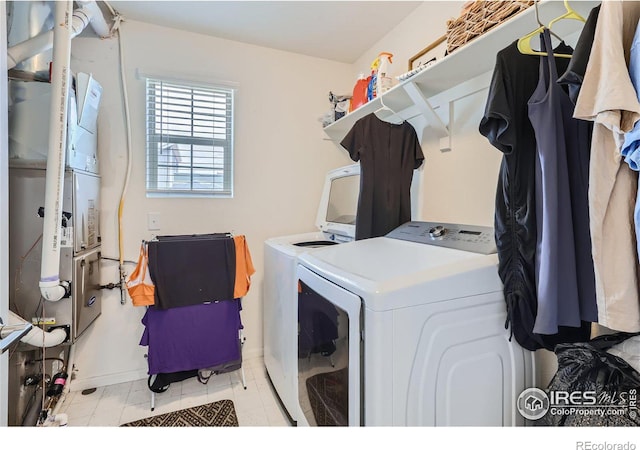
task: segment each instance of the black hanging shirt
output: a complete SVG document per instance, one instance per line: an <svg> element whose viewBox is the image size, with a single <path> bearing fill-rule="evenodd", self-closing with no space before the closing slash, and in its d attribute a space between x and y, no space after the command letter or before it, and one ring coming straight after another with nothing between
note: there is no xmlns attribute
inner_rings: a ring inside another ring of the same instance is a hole
<svg viewBox="0 0 640 450"><path fill-rule="evenodd" d="M410 189L414 170L420 167L424 158L415 130L408 122L393 124L380 119L372 113L358 120L340 144L348 151L352 160L360 162L361 169L360 184L356 224L356 240L383 236L402 224L411 220L411 206Z"/></svg>

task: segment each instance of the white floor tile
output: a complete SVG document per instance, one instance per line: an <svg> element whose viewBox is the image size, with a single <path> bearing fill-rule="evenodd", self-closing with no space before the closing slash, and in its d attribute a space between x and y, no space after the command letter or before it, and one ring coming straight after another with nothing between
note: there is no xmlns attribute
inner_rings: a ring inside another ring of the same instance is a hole
<svg viewBox="0 0 640 450"><path fill-rule="evenodd" d="M258 392L255 392L244 395L237 395L237 393L234 393L234 404L237 410L243 410L264 409L264 406Z"/></svg>
<svg viewBox="0 0 640 450"><path fill-rule="evenodd" d="M217 401L224 400L233 400L234 396L233 391L231 387L220 387L219 391L208 391L207 398L207 402L210 403ZM234 405L235 407L235 402Z"/></svg>
<svg viewBox="0 0 640 450"><path fill-rule="evenodd" d="M209 403L208 398L208 394L205 390L203 393L193 394L188 394L181 396L180 409L184 409Z"/></svg>
<svg viewBox="0 0 640 450"><path fill-rule="evenodd" d="M246 426L255 427L268 426L269 422L266 411L261 407L251 409L240 409L236 408L236 414L238 418L239 426Z"/></svg>
<svg viewBox="0 0 640 450"><path fill-rule="evenodd" d="M181 398L176 396L172 397L162 397L156 396L155 408L152 412L150 409L150 405L146 405L146 411L149 413L144 417L148 417L171 412L177 411L184 408L181 407L182 402Z"/></svg>
<svg viewBox="0 0 640 450"><path fill-rule="evenodd" d="M277 426L279 427L290 426L290 423L287 417L281 410L278 406L271 408L265 408L265 412L267 416L268 420L270 426Z"/></svg>
<svg viewBox="0 0 640 450"><path fill-rule="evenodd" d="M81 416L83 417L78 417L70 418L69 417L67 426L70 427L84 427L89 426L89 421L90 423L91 416Z"/></svg>
<svg viewBox="0 0 640 450"><path fill-rule="evenodd" d="M71 419L76 419L84 417L90 417L96 411L97 402L90 401L92 402L72 403L66 412L67 416Z"/></svg>
<svg viewBox="0 0 640 450"><path fill-rule="evenodd" d="M126 401L128 405L135 405L139 404L150 403L151 399L151 394L152 392L148 389L144 390L140 390L134 391L132 390L129 394ZM157 394L156 397L157 398L164 394Z"/></svg>
<svg viewBox="0 0 640 450"><path fill-rule="evenodd" d="M118 426L119 422L122 412L121 406L120 408L108 410L109 409L101 410L97 410L89 420L88 426L109 427L114 426Z"/></svg>
<svg viewBox="0 0 640 450"><path fill-rule="evenodd" d="M201 383L195 378L172 383L167 391L155 395L155 410L151 411L151 392L148 388L146 378L127 383L123 383L99 388L94 393L84 396L79 392L69 392L59 410L69 415L69 426L115 427L125 423L190 407L226 399L233 400L240 426L267 426L282 427L291 425L275 395L266 375L262 358L254 358L243 362L247 389L243 388L241 375L239 371L212 376L206 384Z"/></svg>
<svg viewBox="0 0 640 450"><path fill-rule="evenodd" d="M72 400L72 403L79 404L88 402L92 402L96 403L101 397L104 391L104 387L99 387L94 392L89 394L83 395L81 391L76 392Z"/></svg>
<svg viewBox="0 0 640 450"><path fill-rule="evenodd" d="M120 424L122 424L141 419L153 415L158 414L158 411L151 411L149 405L139 405L125 406L120 417Z"/></svg>
<svg viewBox="0 0 640 450"><path fill-rule="evenodd" d="M130 390L131 392L136 391L148 390L148 378L142 378L144 379L137 380L131 383L131 387Z"/></svg>

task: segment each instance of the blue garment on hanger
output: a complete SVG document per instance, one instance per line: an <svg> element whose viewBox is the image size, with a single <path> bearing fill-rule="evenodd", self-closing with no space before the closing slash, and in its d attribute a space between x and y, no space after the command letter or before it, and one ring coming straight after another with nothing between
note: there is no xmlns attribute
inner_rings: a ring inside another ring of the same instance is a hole
<svg viewBox="0 0 640 450"><path fill-rule="evenodd" d="M621 149L621 153L625 161L633 171L640 171L640 121L637 121L632 130L626 133L623 145ZM629 72L632 83L638 95L640 101L640 22L635 33L633 42L630 51ZM634 217L638 256L640 261L640 190L639 188L634 213Z"/></svg>

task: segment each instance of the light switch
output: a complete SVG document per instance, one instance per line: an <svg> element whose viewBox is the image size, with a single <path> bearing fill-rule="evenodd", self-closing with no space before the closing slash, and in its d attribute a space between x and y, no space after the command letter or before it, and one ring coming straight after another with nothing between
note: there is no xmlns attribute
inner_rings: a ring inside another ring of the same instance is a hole
<svg viewBox="0 0 640 450"><path fill-rule="evenodd" d="M148 230L160 230L160 213L155 212L152 212L148 213Z"/></svg>

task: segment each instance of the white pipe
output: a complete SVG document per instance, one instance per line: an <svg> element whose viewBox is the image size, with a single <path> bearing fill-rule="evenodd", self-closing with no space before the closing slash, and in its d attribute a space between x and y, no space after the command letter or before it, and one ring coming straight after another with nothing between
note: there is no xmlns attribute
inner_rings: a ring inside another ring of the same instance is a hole
<svg viewBox="0 0 640 450"><path fill-rule="evenodd" d="M78 0L76 1L83 9L88 10L90 21L91 26L94 31L99 37L103 38L107 38L111 36L111 30L104 17L101 11L95 0L88 1L84 0Z"/></svg>
<svg viewBox="0 0 640 450"><path fill-rule="evenodd" d="M94 31L102 38L110 37L110 31L105 19L95 1L77 2L83 5L83 7L74 11L72 16L71 27L71 38L77 37L90 23ZM13 46L7 50L8 56L7 69L11 69L23 61L50 49L53 47L54 31L50 30Z"/></svg>
<svg viewBox="0 0 640 450"><path fill-rule="evenodd" d="M51 95L48 154L45 181L45 210L43 222L43 241L41 267L40 290L44 299L50 301L57 301L64 297L68 289L68 284L61 283L59 276L60 254L60 242L59 235L61 226L63 191L66 150L67 115L71 45L71 31L72 1L55 1L55 13L53 47L53 62L51 76L52 91Z"/></svg>
<svg viewBox="0 0 640 450"><path fill-rule="evenodd" d="M68 415L63 413L59 413L54 415L49 415L46 420L42 425L44 427L63 427L68 425Z"/></svg>
<svg viewBox="0 0 640 450"><path fill-rule="evenodd" d="M54 347L60 344L66 340L67 334L65 330L61 328L57 328L49 332L45 331L38 327L33 327L21 340L21 342L37 347ZM9 311L8 321L9 325L20 325L28 322L13 312Z"/></svg>

